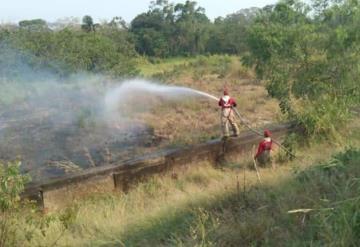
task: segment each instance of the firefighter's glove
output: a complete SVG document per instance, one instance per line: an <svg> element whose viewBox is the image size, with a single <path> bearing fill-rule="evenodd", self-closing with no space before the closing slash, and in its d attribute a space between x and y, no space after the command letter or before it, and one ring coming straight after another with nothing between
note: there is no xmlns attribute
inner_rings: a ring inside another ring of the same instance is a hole
<svg viewBox="0 0 360 247"><path fill-rule="evenodd" d="M235 103L234 102L233 107L236 107L238 105Z"/></svg>

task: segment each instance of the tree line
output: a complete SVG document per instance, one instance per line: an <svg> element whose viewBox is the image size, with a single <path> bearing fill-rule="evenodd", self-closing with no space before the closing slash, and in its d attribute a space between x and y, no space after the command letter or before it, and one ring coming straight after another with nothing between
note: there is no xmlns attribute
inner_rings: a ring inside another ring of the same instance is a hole
<svg viewBox="0 0 360 247"><path fill-rule="evenodd" d="M151 3L147 11L136 16L129 24L120 17L115 17L110 21L95 23L91 16L84 16L81 23L68 23L64 25L50 25L45 21L40 19L20 21L17 25L0 25L0 76L10 75L15 77L20 69L28 68L41 70L45 68L62 76L81 71L107 74L118 77L131 76L138 74L136 58L140 56L164 58L178 56L188 56L212 54L232 54L240 56L244 64L255 69L257 76L265 82L269 95L278 99L283 113L289 118L303 124L309 134L334 132L336 125L343 122L349 115L350 109L360 103L360 27L360 6L358 0L315 0L304 2L297 0L286 0L261 8L249 8L211 21L206 15L205 10L194 1L177 4L164 0L157 0ZM25 61L27 66L19 65L18 61Z"/></svg>
<svg viewBox="0 0 360 247"><path fill-rule="evenodd" d="M135 36L135 47L138 52L145 55L162 57L173 56L185 56L201 54L240 54L246 51L245 39L246 35L246 29L255 17L258 10L257 8L253 8L241 10L224 18L220 17L211 22L205 13L205 9L197 6L197 3L193 1L187 1L183 4L172 4L165 0L159 0L152 3L148 12L139 15L135 17L130 26L130 32Z"/></svg>
<svg viewBox="0 0 360 247"><path fill-rule="evenodd" d="M0 25L0 44L1 52L8 55L0 59L0 65L6 63L5 67L10 68L11 61L25 56L33 68L44 67L61 74L67 74L78 71L86 71L106 73L116 76L133 75L137 73L134 57L140 56L158 57L191 56L201 54L241 54L246 51L245 37L246 29L255 17L257 8L242 10L224 18L220 17L211 22L205 13L205 9L201 7L194 1L187 1L183 4L176 4L170 3L166 0L158 0L151 3L147 12L137 15L130 23L126 23L121 17L115 17L110 21L106 21L96 24L91 16L84 16L81 23L70 22L64 25L52 25L41 19L27 20L21 21L17 24Z"/></svg>

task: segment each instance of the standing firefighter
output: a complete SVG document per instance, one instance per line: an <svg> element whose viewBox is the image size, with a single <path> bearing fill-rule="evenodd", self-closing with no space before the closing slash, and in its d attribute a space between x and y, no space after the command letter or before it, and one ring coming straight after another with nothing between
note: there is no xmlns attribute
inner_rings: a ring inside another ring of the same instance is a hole
<svg viewBox="0 0 360 247"><path fill-rule="evenodd" d="M235 121L235 118L234 111L232 108L237 106L237 105L234 99L229 96L228 93L227 89L224 90L224 95L219 101L219 105L222 109L221 116L221 120L223 136L224 138L229 137L229 124L231 125L233 132L234 137L239 135L239 129Z"/></svg>
<svg viewBox="0 0 360 247"><path fill-rule="evenodd" d="M270 153L272 149L272 144L271 133L269 130L265 130L264 133L264 138L259 144L257 152L254 158L259 164L260 165L264 166L265 165L271 163L271 155Z"/></svg>

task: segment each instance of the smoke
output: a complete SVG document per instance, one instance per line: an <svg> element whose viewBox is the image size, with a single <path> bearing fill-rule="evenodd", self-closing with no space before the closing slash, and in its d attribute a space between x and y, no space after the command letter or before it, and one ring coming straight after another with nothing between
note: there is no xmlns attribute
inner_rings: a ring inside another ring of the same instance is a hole
<svg viewBox="0 0 360 247"><path fill-rule="evenodd" d="M120 82L101 75L93 75L81 73L65 77L45 69L30 66L34 58L23 53L10 49L6 46L0 46L0 50L7 57L0 60L0 131L0 160L10 160L20 157L23 162L23 169L31 174L34 180L56 177L71 172L90 167L110 164L119 160L128 159L138 154L142 154L150 147L155 147L160 143L151 128L137 119L137 114L151 109L169 101L181 101L189 98L203 96L216 99L216 97L188 88L162 85L139 79Z"/></svg>
<svg viewBox="0 0 360 247"><path fill-rule="evenodd" d="M35 180L44 177L54 177L62 175L66 172L94 166L108 164L112 161L121 157L125 158L132 152L130 148L140 144L140 135L148 131L144 126L135 124L128 126L123 125L121 130L116 128L104 118L104 97L111 84L116 83L105 76L81 73L66 76L56 73L48 68L41 67L34 56L11 48L7 45L0 43L0 89L0 160L6 161L20 157L23 164L22 168L30 173ZM139 137L130 138L128 133L139 134Z"/></svg>
<svg viewBox="0 0 360 247"><path fill-rule="evenodd" d="M103 121L101 121L103 95L106 90L101 84L105 78L100 76L78 75L71 76L65 79L45 71L29 71L28 66L18 62L16 76L8 74L0 78L0 160L11 160L19 156L23 162L23 170L30 171L33 178L39 179L44 176L49 177L61 175L71 168L80 167L84 168L102 163L105 159L100 155L95 158L96 152L103 148L106 141L110 135L109 130ZM28 74L30 79L25 80Z"/></svg>

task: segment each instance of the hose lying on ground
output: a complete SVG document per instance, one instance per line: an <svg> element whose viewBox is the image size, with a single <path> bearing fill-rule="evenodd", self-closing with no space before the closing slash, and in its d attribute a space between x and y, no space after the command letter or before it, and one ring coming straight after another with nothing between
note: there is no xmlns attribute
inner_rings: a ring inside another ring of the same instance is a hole
<svg viewBox="0 0 360 247"><path fill-rule="evenodd" d="M263 136L263 134L258 131L250 126L250 125L246 123L245 119L243 118L235 107L232 107L232 108L240 120L242 124L248 128L251 131L261 136ZM292 153L280 143L277 141L273 139L271 140L287 153L294 158L296 158L296 156Z"/></svg>

